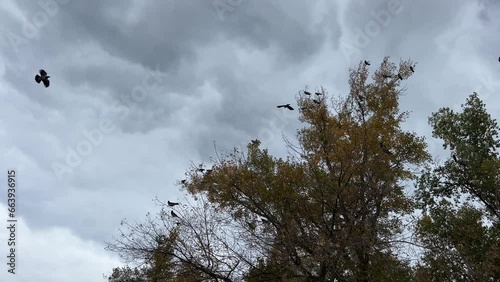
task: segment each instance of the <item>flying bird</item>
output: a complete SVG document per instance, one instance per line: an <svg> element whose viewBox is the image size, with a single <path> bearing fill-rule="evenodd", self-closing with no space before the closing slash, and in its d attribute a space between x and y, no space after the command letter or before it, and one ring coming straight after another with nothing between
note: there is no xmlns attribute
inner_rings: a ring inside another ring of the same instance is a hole
<svg viewBox="0 0 500 282"><path fill-rule="evenodd" d="M398 78L401 80L403 80L403 76L402 78L401 74L398 73Z"/></svg>
<svg viewBox="0 0 500 282"><path fill-rule="evenodd" d="M171 207L178 205L180 204L178 203L167 201L168 206Z"/></svg>
<svg viewBox="0 0 500 282"><path fill-rule="evenodd" d="M174 217L178 217L176 218L180 217L173 211L171 211L171 216Z"/></svg>
<svg viewBox="0 0 500 282"><path fill-rule="evenodd" d="M43 82L43 83L46 88L49 87L50 83L51 82L47 79L51 77L49 76L48 76L45 70L41 69L39 71L40 75L37 74L35 77L35 81L38 83Z"/></svg>
<svg viewBox="0 0 500 282"><path fill-rule="evenodd" d="M279 108L286 108L290 110L294 110L294 108L289 105L291 104L287 104L283 105L280 105L276 107Z"/></svg>
<svg viewBox="0 0 500 282"><path fill-rule="evenodd" d="M382 151L387 154L389 155L393 155L393 153L381 142L379 142L379 145Z"/></svg>
<svg viewBox="0 0 500 282"><path fill-rule="evenodd" d="M414 73L415 72L413 67L411 66L410 65L410 70Z"/></svg>
<svg viewBox="0 0 500 282"><path fill-rule="evenodd" d="M309 96L312 94L310 92L306 91L304 91L304 94Z"/></svg>
<svg viewBox="0 0 500 282"><path fill-rule="evenodd" d="M364 63L365 65L370 66L371 65L369 61L365 60Z"/></svg>

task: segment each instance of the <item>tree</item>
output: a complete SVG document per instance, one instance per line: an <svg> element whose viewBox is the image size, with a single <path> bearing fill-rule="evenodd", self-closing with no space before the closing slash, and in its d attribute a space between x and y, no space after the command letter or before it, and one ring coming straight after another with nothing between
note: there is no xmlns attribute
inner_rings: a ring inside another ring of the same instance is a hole
<svg viewBox="0 0 500 282"><path fill-rule="evenodd" d="M424 279L420 281L496 281L500 279L500 174L500 162L497 150L500 145L498 138L498 127L496 121L491 119L477 93L473 93L467 100L462 113L456 113L448 108L443 108L432 115L428 122L433 126L433 134L444 141L443 147L451 150L451 157L442 165L427 168L419 179L417 198L425 213L417 225L416 234L426 247L424 258L420 267L421 271L433 273L433 280Z"/></svg>
<svg viewBox="0 0 500 282"><path fill-rule="evenodd" d="M335 281L403 281L412 276L409 264L394 253L394 249L403 241L402 218L413 211L412 200L404 193L403 182L414 178L413 166L422 164L430 160L424 140L413 133L403 131L400 126L407 117L407 112L400 113L398 103L401 79L396 78L388 79L388 74L399 73L405 80L413 74L409 67L415 65L410 61L401 61L398 68L386 57L368 82L368 67L361 61L356 69L351 69L349 82L351 90L348 97L332 97L334 113L327 106L328 93L323 89L316 103L308 97L297 97L301 112L300 120L307 125L298 132L298 147L287 140L287 147L295 152L285 159L272 157L256 140L249 144L245 153L237 151L228 155L219 156L210 173L200 173L195 169L189 172L183 187L194 197L205 203L182 217L177 229L172 227L162 231L168 234L175 233L169 253L175 265L181 263L198 271L202 278L214 281L236 281L245 277L249 281ZM120 247L112 249L136 257L155 251L154 245L144 246L132 240L120 242ZM138 238L155 232L152 223L147 231L131 235Z"/></svg>

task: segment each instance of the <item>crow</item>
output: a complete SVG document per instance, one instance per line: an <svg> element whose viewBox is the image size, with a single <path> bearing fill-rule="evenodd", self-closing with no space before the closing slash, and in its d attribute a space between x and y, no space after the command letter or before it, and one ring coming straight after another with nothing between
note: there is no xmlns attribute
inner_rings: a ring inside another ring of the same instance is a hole
<svg viewBox="0 0 500 282"><path fill-rule="evenodd" d="M173 212L175 211L171 211L171 216L174 217L178 217L176 218L180 217L175 213Z"/></svg>
<svg viewBox="0 0 500 282"><path fill-rule="evenodd" d="M167 201L168 206L171 207L178 205L180 204L178 203Z"/></svg>
<svg viewBox="0 0 500 282"><path fill-rule="evenodd" d="M289 105L291 104L283 104L285 105L280 105L276 107L279 108L286 108L290 110L294 110L294 108Z"/></svg>
<svg viewBox="0 0 500 282"><path fill-rule="evenodd" d="M312 94L310 92L306 91L304 91L304 94L309 96Z"/></svg>
<svg viewBox="0 0 500 282"><path fill-rule="evenodd" d="M313 99L313 102L317 104L321 104L321 101L320 101Z"/></svg>
<svg viewBox="0 0 500 282"><path fill-rule="evenodd" d="M414 73L415 72L413 67L411 66L410 65L410 70Z"/></svg>
<svg viewBox="0 0 500 282"><path fill-rule="evenodd" d="M382 151L387 154L389 155L393 155L392 151L391 153L390 150L381 142L379 142L379 145Z"/></svg>
<svg viewBox="0 0 500 282"><path fill-rule="evenodd" d="M398 73L398 78L401 80L403 80L403 76L402 78L401 74Z"/></svg>
<svg viewBox="0 0 500 282"><path fill-rule="evenodd" d="M371 65L369 61L365 60L364 63L365 65L370 66Z"/></svg>
<svg viewBox="0 0 500 282"><path fill-rule="evenodd" d="M46 88L49 87L50 83L51 82L47 79L51 77L50 76L49 77L44 69L40 69L39 71L40 75L37 74L35 77L35 81L38 83L43 82L43 83Z"/></svg>

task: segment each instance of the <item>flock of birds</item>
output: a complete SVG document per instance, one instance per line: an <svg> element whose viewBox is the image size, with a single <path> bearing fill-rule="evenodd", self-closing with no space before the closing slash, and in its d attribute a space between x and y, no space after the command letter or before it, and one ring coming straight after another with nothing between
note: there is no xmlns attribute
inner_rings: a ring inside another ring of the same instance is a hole
<svg viewBox="0 0 500 282"><path fill-rule="evenodd" d="M281 104L283 105L278 105L277 108L285 108L291 111L295 109L289 104ZM313 94L312 93L305 90L302 92L309 97ZM386 74L385 74L381 75L385 78L390 78L394 76ZM318 100L314 99L312 101L316 104L320 104L322 100ZM315 95L319 97L318 98L322 96L322 93L317 91L316 90ZM368 66L372 65L371 64L369 61L365 60L364 59L364 64ZM400 80L403 80L402 74L398 73L397 76ZM410 66L410 70L413 72L415 72L413 66ZM306 108L300 108L303 110ZM500 62L500 57L499 60Z"/></svg>
<svg viewBox="0 0 500 282"><path fill-rule="evenodd" d="M49 87L50 83L49 79L50 77L44 69L40 69L38 74L35 75L35 81L38 83L42 82L46 88ZM382 143L384 142L379 142L379 145L382 151L387 154L392 156L394 154ZM279 108L285 108L289 110L295 110L290 104L283 104L276 107ZM167 201L167 205L172 208L181 204L176 202ZM454 161L458 163L463 166L466 164L464 162L457 159L456 155L452 155ZM203 173L206 170L207 173L209 173L213 170L211 169L205 169L201 167L196 170ZM172 209L170 215L175 218L180 218ZM305 90L302 92L309 97L313 94ZM321 104L321 100L312 99L315 104ZM364 60L364 64L367 66L371 66L370 61ZM315 94L318 98L322 96L321 92L316 91ZM394 77L391 75L383 74L383 78L389 78ZM402 74L398 73L397 76L400 80L403 80ZM413 67L410 65L410 71L415 72ZM182 180L181 183L185 184L187 180ZM263 223L266 219L262 219ZM500 63L500 56L498 60ZM302 108L303 111L306 108Z"/></svg>

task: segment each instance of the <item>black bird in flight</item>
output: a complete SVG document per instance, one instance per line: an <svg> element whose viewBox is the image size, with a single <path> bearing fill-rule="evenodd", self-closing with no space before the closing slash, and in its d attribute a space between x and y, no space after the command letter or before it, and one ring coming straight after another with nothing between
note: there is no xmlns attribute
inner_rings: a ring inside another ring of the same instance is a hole
<svg viewBox="0 0 500 282"><path fill-rule="evenodd" d="M294 108L289 105L291 104L287 104L283 105L280 105L276 107L279 108L286 108L290 110L294 110Z"/></svg>
<svg viewBox="0 0 500 282"><path fill-rule="evenodd" d="M387 154L389 155L393 155L393 153L381 142L379 142L379 145L382 151Z"/></svg>
<svg viewBox="0 0 500 282"><path fill-rule="evenodd" d="M365 60L364 63L365 65L370 66L371 65L369 61Z"/></svg>
<svg viewBox="0 0 500 282"><path fill-rule="evenodd" d="M321 102L317 100L313 99L313 102L317 104L320 104Z"/></svg>
<svg viewBox="0 0 500 282"><path fill-rule="evenodd" d="M49 76L48 76L45 70L41 69L39 71L40 75L37 74L35 77L35 81L38 83L43 82L43 83L46 88L49 87L50 83L51 82L47 79L51 77Z"/></svg>
<svg viewBox="0 0 500 282"><path fill-rule="evenodd" d="M178 203L167 201L168 206L171 207L178 205L180 204Z"/></svg>
<svg viewBox="0 0 500 282"><path fill-rule="evenodd" d="M304 91L304 94L309 96L312 94L310 92L306 91Z"/></svg>
<svg viewBox="0 0 500 282"><path fill-rule="evenodd" d="M403 80L403 76L402 78L401 74L398 73L398 78L401 80Z"/></svg>
<svg viewBox="0 0 500 282"><path fill-rule="evenodd" d="M174 217L178 217L176 218L180 217L175 213L173 212L175 211L171 211L171 216Z"/></svg>
<svg viewBox="0 0 500 282"><path fill-rule="evenodd" d="M413 67L411 66L410 65L410 70L414 73L415 72Z"/></svg>

